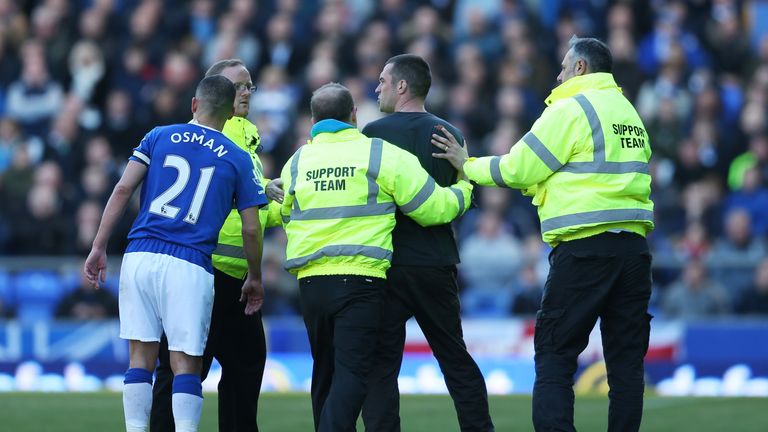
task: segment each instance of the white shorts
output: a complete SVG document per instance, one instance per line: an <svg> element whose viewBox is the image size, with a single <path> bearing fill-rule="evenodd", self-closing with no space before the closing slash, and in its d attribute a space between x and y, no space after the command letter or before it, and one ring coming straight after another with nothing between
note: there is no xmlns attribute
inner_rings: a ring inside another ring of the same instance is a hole
<svg viewBox="0 0 768 432"><path fill-rule="evenodd" d="M206 343L209 331L214 294L213 287L213 276L200 266L169 255L146 252L133 252L124 254L120 275L119 292L120 338L145 342L158 342L165 330L170 351L180 351L192 356L202 356Z"/></svg>

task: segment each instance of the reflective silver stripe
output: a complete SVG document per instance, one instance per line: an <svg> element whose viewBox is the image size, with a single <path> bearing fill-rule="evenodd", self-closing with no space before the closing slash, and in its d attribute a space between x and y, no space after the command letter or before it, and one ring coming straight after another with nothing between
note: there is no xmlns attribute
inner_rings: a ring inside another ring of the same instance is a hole
<svg viewBox="0 0 768 432"><path fill-rule="evenodd" d="M322 248L314 253L304 256L285 261L285 269L293 269L302 267L308 264L312 261L324 257L353 256L363 256L375 259L386 260L390 261L392 256L392 251L380 247L360 245L331 245Z"/></svg>
<svg viewBox="0 0 768 432"><path fill-rule="evenodd" d="M380 168L382 156L383 140L376 138L371 141L371 147L367 172L368 190L367 203L363 205L341 206L322 208L317 208L302 210L296 204L291 211L290 220L294 221L301 220L315 220L340 219L354 217L376 216L395 213L396 207L393 202L378 203L377 198L379 190L377 179ZM291 184L295 184L295 178L298 176L297 169L298 151L292 163L291 169L293 178Z"/></svg>
<svg viewBox="0 0 768 432"><path fill-rule="evenodd" d="M594 107L584 95L580 94L573 97L584 111L590 125L594 149L593 154L594 162L571 162L566 164L560 171L572 173L585 174L595 173L602 174L620 174L635 173L648 174L649 170L648 163L636 161L624 162L610 162L606 161L605 147L605 138L600 120Z"/></svg>
<svg viewBox="0 0 768 432"><path fill-rule="evenodd" d="M602 210L578 213L550 218L541 222L541 231L546 232L565 227L587 224L616 222L627 221L653 221L653 212L648 210L640 209L613 209L611 210Z"/></svg>
<svg viewBox="0 0 768 432"><path fill-rule="evenodd" d="M644 162L633 161L631 162L604 162L597 164L593 162L571 162L565 165L561 168L560 172L566 172L578 174L596 173L599 174L621 174L634 173L649 174L649 169L648 164Z"/></svg>
<svg viewBox="0 0 768 432"><path fill-rule="evenodd" d="M291 183L289 189L289 194L294 196L293 204L293 208L298 210L300 207L296 198L295 197L295 188L298 175L298 164L301 152L304 147L300 147L295 153L291 162L291 166L290 170L291 176Z"/></svg>
<svg viewBox="0 0 768 432"><path fill-rule="evenodd" d="M432 177L428 177L428 179L417 194L407 203L399 207L403 213L409 213L417 209L431 196L434 191L436 186L435 181Z"/></svg>
<svg viewBox="0 0 768 432"><path fill-rule="evenodd" d="M246 258L243 247L239 246L218 243L216 248L213 252L214 255L218 255L228 257L242 259Z"/></svg>
<svg viewBox="0 0 768 432"><path fill-rule="evenodd" d="M580 94L573 97L579 104L584 111L588 120L592 133L593 147L594 145L593 156L595 162L603 162L606 160L605 151L605 140L600 120L593 106L584 95Z"/></svg>
<svg viewBox="0 0 768 432"><path fill-rule="evenodd" d="M369 205L376 203L379 190L379 187L377 183L377 178L379 173L381 162L383 145L383 141L379 138L374 138L371 142L369 161L367 172L368 186L368 199L367 201Z"/></svg>
<svg viewBox="0 0 768 432"><path fill-rule="evenodd" d="M492 179L497 186L502 187L508 187L504 181L502 175L500 168L500 156L493 156L490 161L490 171Z"/></svg>
<svg viewBox="0 0 768 432"><path fill-rule="evenodd" d="M528 146L551 171L556 172L563 166L559 161L532 132L528 132L522 139Z"/></svg>
<svg viewBox="0 0 768 432"><path fill-rule="evenodd" d="M290 220L294 221L301 220L311 220L340 219L354 217L376 216L394 213L396 208L395 203L379 203L375 204L370 204L354 206L342 206L300 210L294 209L291 211Z"/></svg>
<svg viewBox="0 0 768 432"><path fill-rule="evenodd" d="M450 187L450 190L456 195L458 202L459 206L457 216L463 214L465 210L465 202L463 192L459 189L454 187Z"/></svg>
<svg viewBox="0 0 768 432"><path fill-rule="evenodd" d="M136 149L133 153L133 156L139 159L148 165L150 164L150 159L148 156L141 152L137 150Z"/></svg>

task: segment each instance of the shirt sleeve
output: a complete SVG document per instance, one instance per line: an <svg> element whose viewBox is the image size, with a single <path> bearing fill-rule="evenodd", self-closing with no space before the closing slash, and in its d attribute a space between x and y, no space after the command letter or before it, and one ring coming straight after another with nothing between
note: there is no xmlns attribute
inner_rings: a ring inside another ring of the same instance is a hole
<svg viewBox="0 0 768 432"><path fill-rule="evenodd" d="M140 163L149 166L151 161L151 155L157 136L157 128L153 128L143 137L138 146L134 148L133 153L129 158L129 159Z"/></svg>
<svg viewBox="0 0 768 432"><path fill-rule="evenodd" d="M266 196L249 157L243 152L243 157L238 159L238 163L237 168L238 172L236 189L235 194L235 200L238 211L251 207L261 207L267 204Z"/></svg>

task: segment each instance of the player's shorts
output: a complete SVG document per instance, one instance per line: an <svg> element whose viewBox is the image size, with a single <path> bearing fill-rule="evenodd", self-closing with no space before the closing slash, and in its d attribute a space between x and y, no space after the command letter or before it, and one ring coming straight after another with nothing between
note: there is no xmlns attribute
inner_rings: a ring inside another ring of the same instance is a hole
<svg viewBox="0 0 768 432"><path fill-rule="evenodd" d="M158 342L165 330L170 351L181 351L192 356L202 356L208 336L214 295L213 284L213 276L200 266L170 255L147 252L131 252L124 255L120 274L119 293L120 338L145 342Z"/></svg>

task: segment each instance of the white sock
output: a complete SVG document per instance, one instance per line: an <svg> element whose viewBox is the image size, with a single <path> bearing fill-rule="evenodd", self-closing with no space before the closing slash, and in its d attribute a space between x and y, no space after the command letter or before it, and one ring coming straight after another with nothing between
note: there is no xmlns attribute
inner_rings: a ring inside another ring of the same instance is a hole
<svg viewBox="0 0 768 432"><path fill-rule="evenodd" d="M127 432L144 432L148 430L149 421L152 401L152 385L149 383L130 383L124 384L123 395L123 401L126 429Z"/></svg>
<svg viewBox="0 0 768 432"><path fill-rule="evenodd" d="M176 427L176 432L196 432L197 430L202 410L203 398L199 396L186 393L173 393L172 402L173 415Z"/></svg>

